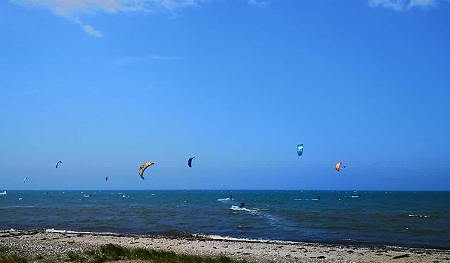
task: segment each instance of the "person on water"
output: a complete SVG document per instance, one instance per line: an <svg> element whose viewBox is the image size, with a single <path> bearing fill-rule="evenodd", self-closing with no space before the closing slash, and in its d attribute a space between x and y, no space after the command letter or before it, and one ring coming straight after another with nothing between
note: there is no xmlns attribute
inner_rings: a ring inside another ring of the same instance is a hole
<svg viewBox="0 0 450 263"><path fill-rule="evenodd" d="M239 208L241 208L245 205L244 202L242 202Z"/></svg>
<svg viewBox="0 0 450 263"><path fill-rule="evenodd" d="M230 197L230 200L233 200L232 194Z"/></svg>

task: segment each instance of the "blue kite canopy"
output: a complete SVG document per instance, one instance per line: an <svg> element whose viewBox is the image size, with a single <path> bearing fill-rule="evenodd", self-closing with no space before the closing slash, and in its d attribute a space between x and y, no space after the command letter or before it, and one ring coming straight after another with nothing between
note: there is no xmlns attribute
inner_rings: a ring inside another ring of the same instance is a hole
<svg viewBox="0 0 450 263"><path fill-rule="evenodd" d="M56 164L56 168L58 168L59 163L62 163L62 161L58 161Z"/></svg>
<svg viewBox="0 0 450 263"><path fill-rule="evenodd" d="M188 165L190 168L192 164L192 160L196 158L194 157L192 157L188 159Z"/></svg>
<svg viewBox="0 0 450 263"><path fill-rule="evenodd" d="M297 152L298 156L301 156L303 152L303 144L298 144L297 147Z"/></svg>

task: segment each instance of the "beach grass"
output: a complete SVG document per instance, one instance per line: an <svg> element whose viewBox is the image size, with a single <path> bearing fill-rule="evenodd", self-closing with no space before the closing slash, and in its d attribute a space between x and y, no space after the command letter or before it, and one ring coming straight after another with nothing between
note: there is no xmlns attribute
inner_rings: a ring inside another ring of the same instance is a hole
<svg viewBox="0 0 450 263"><path fill-rule="evenodd" d="M65 255L60 255L61 262L85 262L98 263L116 261L131 260L139 262L164 263L248 263L247 261L231 259L225 256L212 257L208 256L200 256L180 254L167 251L159 251L140 248L128 248L113 244L107 244L95 249L87 250L83 252L69 252ZM10 249L9 248L0 246L0 263L11 263L34 262L54 262L55 258L50 259L43 256L24 257L19 255Z"/></svg>
<svg viewBox="0 0 450 263"><path fill-rule="evenodd" d="M17 263L21 262L46 263L71 262L76 263L102 262L119 263L188 263L246 263L255 262L272 263L276 262L285 263L310 262L312 263L351 262L369 263L374 262L389 262L396 263L405 262L412 263L435 262L450 262L450 251L446 249L417 248L382 246L358 246L338 244L266 242L217 240L207 239L203 237L187 238L156 237L128 235L61 233L38 231L9 231L0 231L0 263Z"/></svg>
<svg viewBox="0 0 450 263"><path fill-rule="evenodd" d="M11 251L8 247L2 246L0 244L0 263L25 263L29 261L25 258L21 256L17 255Z"/></svg>

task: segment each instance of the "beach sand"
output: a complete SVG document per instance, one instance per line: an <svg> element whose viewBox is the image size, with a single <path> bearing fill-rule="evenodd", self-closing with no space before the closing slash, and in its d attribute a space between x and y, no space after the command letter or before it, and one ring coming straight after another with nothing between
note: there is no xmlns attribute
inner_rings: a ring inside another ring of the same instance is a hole
<svg viewBox="0 0 450 263"><path fill-rule="evenodd" d="M24 231L14 230L2 230L0 234L0 245L8 247L24 256L38 256L54 262L67 262L60 256L70 252L79 252L99 247L106 244L114 244L130 248L142 248L169 251L184 254L206 256L218 256L222 255L235 259L244 259L251 262L278 262L282 263L301 262L399 262L418 263L426 262L435 263L450 262L450 250L440 249L406 248L386 246L370 247L347 245L340 245L312 243L280 242L228 240L197 235L188 235L176 238L155 236L83 233L79 233L43 230ZM141 262L139 261L120 261L124 262Z"/></svg>

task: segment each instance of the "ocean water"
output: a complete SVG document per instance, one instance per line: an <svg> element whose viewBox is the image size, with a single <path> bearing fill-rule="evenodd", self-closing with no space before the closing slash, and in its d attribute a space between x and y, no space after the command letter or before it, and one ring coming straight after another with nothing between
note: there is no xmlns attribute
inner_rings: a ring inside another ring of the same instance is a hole
<svg viewBox="0 0 450 263"><path fill-rule="evenodd" d="M200 234L230 238L333 243L369 245L390 245L412 247L425 247L450 248L450 192L391 192L377 191L371 192L331 191L229 191L14 191L0 192L0 230L15 229L25 230L38 229L47 229L89 232L104 232L126 234L161 235L180 235L184 233ZM246 204L239 209L241 202Z"/></svg>

